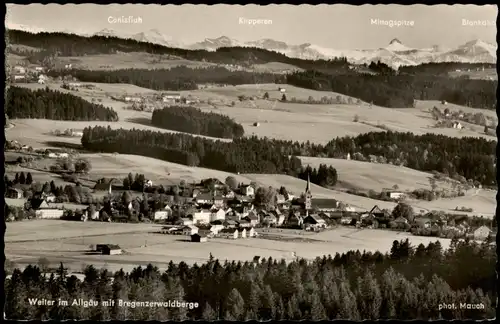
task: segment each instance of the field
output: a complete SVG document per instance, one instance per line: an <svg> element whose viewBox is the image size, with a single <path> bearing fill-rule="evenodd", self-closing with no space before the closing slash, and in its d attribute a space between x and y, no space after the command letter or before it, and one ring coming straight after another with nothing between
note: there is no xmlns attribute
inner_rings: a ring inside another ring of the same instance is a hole
<svg viewBox="0 0 500 324"><path fill-rule="evenodd" d="M468 76L472 79L498 80L498 76L497 71L496 69L486 69L483 71L462 71L458 72L454 71L453 72L449 72L448 75L452 77L459 77Z"/></svg>
<svg viewBox="0 0 500 324"><path fill-rule="evenodd" d="M394 240L402 240L409 238L412 245L427 244L438 240L437 238L419 237L397 232L367 229L363 230L342 227L319 233L297 234L294 230L284 236L288 241L280 241L258 238L239 239L235 241L226 239L213 239L205 243L192 243L187 241L187 237L182 236L157 234L160 225L146 224L113 224L94 222L69 222L53 220L37 220L15 223L9 223L5 238L5 257L19 265L37 262L40 257L45 257L54 265L62 261L74 271L79 271L84 264L93 264L97 267L105 267L112 271L121 268L128 270L139 265L146 265L150 262L164 269L171 260L177 263L183 261L189 264L206 262L210 254L221 260L251 261L254 256L269 257L288 260L293 260L293 252L300 258L311 259L325 255L346 252L350 250L389 252ZM103 244L118 244L125 251L124 255L107 256L86 254L90 245ZM450 240L440 239L444 249L448 247ZM275 235L282 236L276 230Z"/></svg>
<svg viewBox="0 0 500 324"><path fill-rule="evenodd" d="M134 68L135 69L168 69L180 66L185 66L191 68L201 68L213 66L217 65L213 63L186 60L181 58L164 55L155 55L147 53L132 52L130 53L108 54L81 56L77 57L59 57L55 63L61 65L72 64L72 67L76 69L93 70L103 70L108 71L113 70Z"/></svg>

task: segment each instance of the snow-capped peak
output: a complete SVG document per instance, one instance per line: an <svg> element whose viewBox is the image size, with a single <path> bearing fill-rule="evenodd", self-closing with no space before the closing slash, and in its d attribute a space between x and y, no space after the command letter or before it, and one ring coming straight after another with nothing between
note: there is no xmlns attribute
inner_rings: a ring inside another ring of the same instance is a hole
<svg viewBox="0 0 500 324"><path fill-rule="evenodd" d="M393 39L385 49L390 51L395 52L412 51L413 49L406 46L402 44L402 43L399 39L395 38L396 39Z"/></svg>
<svg viewBox="0 0 500 324"><path fill-rule="evenodd" d="M112 36L117 37L117 33L114 30L106 28L94 34L96 36Z"/></svg>

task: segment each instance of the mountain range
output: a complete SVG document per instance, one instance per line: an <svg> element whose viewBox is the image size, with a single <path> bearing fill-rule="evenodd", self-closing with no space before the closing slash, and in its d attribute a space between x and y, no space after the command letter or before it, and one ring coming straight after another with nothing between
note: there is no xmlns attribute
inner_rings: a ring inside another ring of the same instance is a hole
<svg viewBox="0 0 500 324"><path fill-rule="evenodd" d="M148 42L165 46L196 50L203 50L214 51L221 47L256 47L281 53L293 58L310 59L331 59L335 57L346 57L351 64L361 64L380 61L395 68L401 66L416 65L424 63L458 62L469 63L496 63L496 55L497 45L489 43L479 39L468 42L456 48L444 48L438 45L427 48L414 48L406 46L398 39L393 39L387 46L375 49L362 49L346 50L327 48L308 43L293 45L284 42L266 38L248 42L244 42L225 36L214 38L206 38L202 41L191 44L183 43L161 33L157 28L135 34L125 34L106 28L94 34L76 33L82 36L102 36L132 39L142 42ZM42 30L39 28L20 25L8 26L13 29L23 30L38 33Z"/></svg>

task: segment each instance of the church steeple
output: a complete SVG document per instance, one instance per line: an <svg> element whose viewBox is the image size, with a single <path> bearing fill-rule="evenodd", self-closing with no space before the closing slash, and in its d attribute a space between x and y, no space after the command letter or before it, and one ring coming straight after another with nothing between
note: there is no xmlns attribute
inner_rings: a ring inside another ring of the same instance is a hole
<svg viewBox="0 0 500 324"><path fill-rule="evenodd" d="M306 194L310 192L310 176L308 172L307 181L305 192Z"/></svg>
<svg viewBox="0 0 500 324"><path fill-rule="evenodd" d="M307 183L304 194L304 206L306 211L306 215L308 215L309 210L312 209L312 194L310 188L310 174L308 173Z"/></svg>

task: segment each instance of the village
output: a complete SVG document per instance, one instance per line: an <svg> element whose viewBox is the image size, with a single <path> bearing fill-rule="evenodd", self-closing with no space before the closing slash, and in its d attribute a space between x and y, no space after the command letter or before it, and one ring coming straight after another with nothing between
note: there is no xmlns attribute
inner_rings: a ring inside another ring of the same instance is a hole
<svg viewBox="0 0 500 324"><path fill-rule="evenodd" d="M78 183L72 187L59 188L46 182L39 191L33 190L33 180L30 173L27 177L23 173L13 181L6 179L6 198L17 199L28 197L26 204L17 210L5 212L6 222L27 219L62 219L70 221L95 222L142 223L163 224L158 235L181 235L191 242L202 243L214 238L222 238L235 240L261 237L266 238L267 229L282 230L293 230L297 233L310 232L333 231L340 226L362 229L373 229L409 232L415 235L449 238L471 238L475 240L494 239L493 220L441 213L428 213L416 216L409 205L400 202L392 211L381 209L376 205L370 210L362 211L334 199L313 198L309 180L303 192L295 196L284 188L260 187L255 183L248 184L238 183L230 176L224 182L217 179L206 179L198 183L184 183L169 187L154 185L153 181L141 175L129 176L124 179L98 179L91 190ZM68 197L77 197L78 202L88 204L88 208L73 210L65 208L64 201L68 202ZM118 245L104 244L95 252L105 254L120 254L122 250ZM393 192L389 195L398 201L402 198L401 193ZM90 195L100 196L103 200L91 199ZM132 198L131 192L137 196Z"/></svg>

